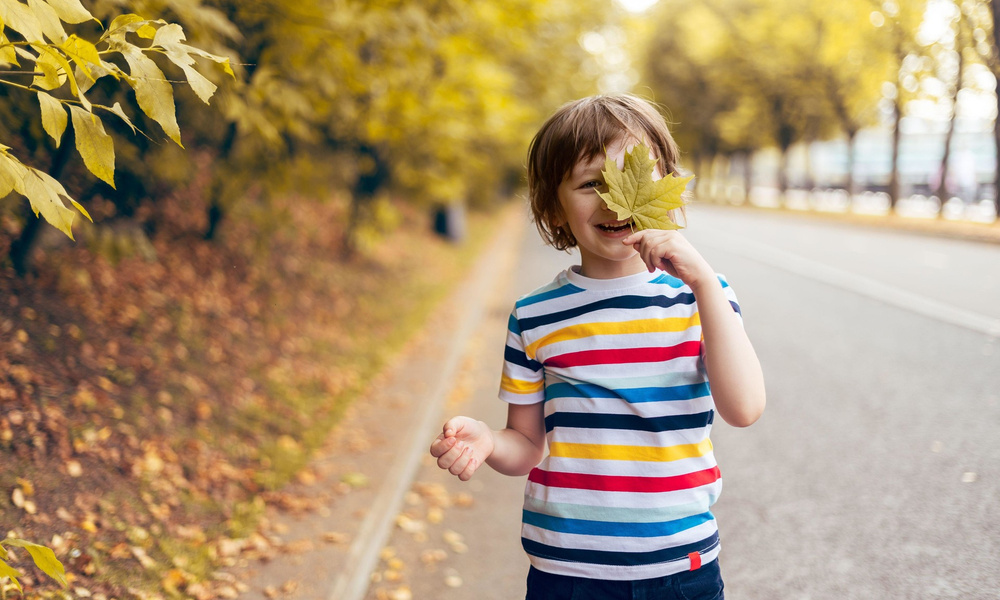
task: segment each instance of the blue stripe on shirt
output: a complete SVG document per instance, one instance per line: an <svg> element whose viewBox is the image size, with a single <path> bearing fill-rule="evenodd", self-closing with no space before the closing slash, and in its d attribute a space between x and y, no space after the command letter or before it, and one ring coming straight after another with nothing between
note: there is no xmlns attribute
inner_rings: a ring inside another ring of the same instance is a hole
<svg viewBox="0 0 1000 600"><path fill-rule="evenodd" d="M524 523L546 530L570 534L621 537L660 537L673 535L714 519L711 511L666 522L627 523L583 520L557 517L524 510L522 518Z"/></svg>
<svg viewBox="0 0 1000 600"><path fill-rule="evenodd" d="M574 294L584 291L583 289L571 284L566 284L554 289L549 290L532 295L526 296L516 301L515 306L520 308L541 302Z"/></svg>
<svg viewBox="0 0 1000 600"><path fill-rule="evenodd" d="M711 395L708 381L700 383L666 387L626 388L614 390L591 384L585 384L555 383L546 385L545 392L546 400L557 398L614 398L623 399L630 403L643 403L647 402L688 400Z"/></svg>

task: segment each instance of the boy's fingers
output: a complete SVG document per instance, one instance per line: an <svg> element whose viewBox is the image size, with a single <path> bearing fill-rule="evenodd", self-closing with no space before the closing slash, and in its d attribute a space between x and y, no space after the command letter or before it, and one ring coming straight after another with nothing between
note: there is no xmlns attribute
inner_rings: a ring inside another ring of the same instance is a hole
<svg viewBox="0 0 1000 600"><path fill-rule="evenodd" d="M459 479L463 481L467 481L471 479L471 478L478 468L479 464L475 459L471 459L465 469L458 475Z"/></svg>
<svg viewBox="0 0 1000 600"><path fill-rule="evenodd" d="M648 248L644 257L646 263L652 268L659 266L660 262L664 257L666 242L660 242L652 245Z"/></svg>
<svg viewBox="0 0 1000 600"><path fill-rule="evenodd" d="M446 422L443 427L443 434L447 437L455 437L463 428L463 417L454 417Z"/></svg>
<svg viewBox="0 0 1000 600"><path fill-rule="evenodd" d="M448 469L453 475L460 475L465 471L472 459L472 448L466 447Z"/></svg>
<svg viewBox="0 0 1000 600"><path fill-rule="evenodd" d="M454 448L450 448L438 457L437 464L441 469L450 470L461 453L456 451Z"/></svg>
<svg viewBox="0 0 1000 600"><path fill-rule="evenodd" d="M431 445L430 450L433 457L438 457L446 452L453 447L457 440L453 437L445 437L444 434L440 434Z"/></svg>
<svg viewBox="0 0 1000 600"><path fill-rule="evenodd" d="M642 230L639 232L635 232L622 239L623 245L634 245L640 242L643 236Z"/></svg>

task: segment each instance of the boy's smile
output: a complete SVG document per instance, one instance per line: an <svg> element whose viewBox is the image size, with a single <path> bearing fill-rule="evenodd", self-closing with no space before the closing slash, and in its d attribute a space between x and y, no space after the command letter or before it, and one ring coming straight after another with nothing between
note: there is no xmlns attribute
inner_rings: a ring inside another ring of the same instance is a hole
<svg viewBox="0 0 1000 600"><path fill-rule="evenodd" d="M606 156L598 155L588 161L584 160L577 163L558 188L558 199L563 212L564 226L569 228L576 240L581 253L581 274L587 277L602 279L621 277L643 272L646 268L640 256L632 247L622 244L621 240L632 233L631 220L619 220L614 212L609 209L597 192L606 190L603 173ZM607 147L607 157L613 158L621 169L625 153L635 142L627 143L623 138L614 141ZM659 177L658 171L653 177Z"/></svg>
<svg viewBox="0 0 1000 600"><path fill-rule="evenodd" d="M617 233L623 231L632 231L631 220L617 220L608 223L600 224L597 227L602 231L608 233Z"/></svg>

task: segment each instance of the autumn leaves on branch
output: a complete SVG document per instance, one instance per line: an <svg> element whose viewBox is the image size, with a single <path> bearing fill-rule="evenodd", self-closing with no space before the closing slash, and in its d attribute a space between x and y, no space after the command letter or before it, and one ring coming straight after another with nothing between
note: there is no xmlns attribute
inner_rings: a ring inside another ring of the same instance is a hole
<svg viewBox="0 0 1000 600"><path fill-rule="evenodd" d="M104 127L103 118L119 118L135 133L142 133L119 102L109 106L91 102L86 95L98 80L108 76L133 88L140 109L161 127L170 139L181 145L180 131L176 117L172 84L150 55L160 54L178 67L199 99L207 104L216 90L216 85L203 75L195 58L204 58L219 65L230 75L234 75L227 59L185 44L185 34L179 25L128 14L116 17L95 43L66 31L64 24L77 25L96 19L78 0L47 0L25 5L15 0L0 0L0 77L0 83L37 96L44 130L59 147L71 119L77 149L87 169L101 180L114 187L115 154L113 140ZM72 225L78 211L90 219L86 209L70 196L61 183L44 171L24 164L0 139L0 199L13 191L27 198L35 215L40 216L72 238ZM32 76L30 83L20 83L18 76ZM122 59L128 70L115 63L113 59Z"/></svg>

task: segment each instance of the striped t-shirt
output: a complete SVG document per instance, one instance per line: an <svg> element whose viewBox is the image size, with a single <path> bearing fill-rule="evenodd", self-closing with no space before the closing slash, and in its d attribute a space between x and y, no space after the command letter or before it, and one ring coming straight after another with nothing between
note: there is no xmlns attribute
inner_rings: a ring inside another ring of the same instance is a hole
<svg viewBox="0 0 1000 600"><path fill-rule="evenodd" d="M723 485L709 436L715 409L703 360L699 314L691 289L678 279L658 271L609 280L588 279L572 269L560 273L553 282L519 299L510 317L500 399L517 405L543 402L548 454L528 476L523 510L522 543L534 568L556 574L607 580L636 580L670 575L716 559L719 549L718 527L710 510ZM723 276L719 278L736 313L740 313L736 299Z"/></svg>

